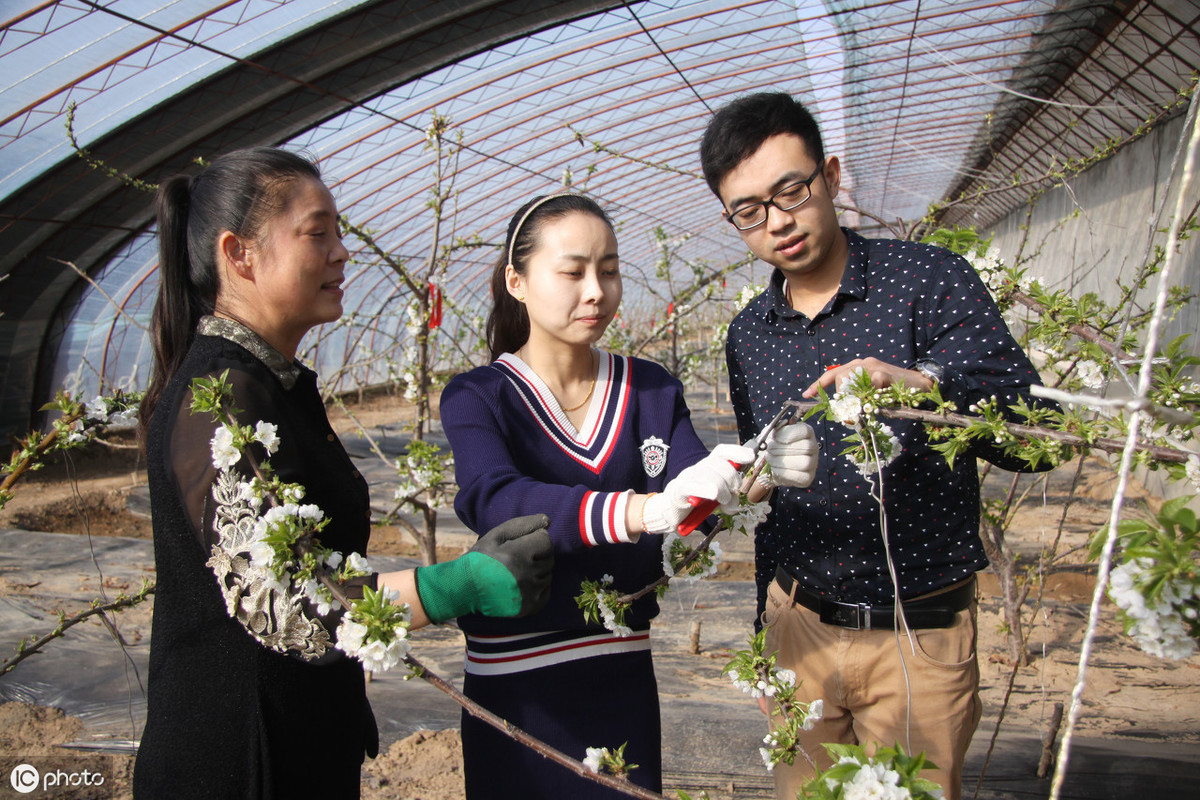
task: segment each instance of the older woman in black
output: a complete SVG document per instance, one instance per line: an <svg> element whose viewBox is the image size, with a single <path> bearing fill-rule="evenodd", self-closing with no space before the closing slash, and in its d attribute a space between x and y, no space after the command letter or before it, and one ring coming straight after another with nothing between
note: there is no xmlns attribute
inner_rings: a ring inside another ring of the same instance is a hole
<svg viewBox="0 0 1200 800"><path fill-rule="evenodd" d="M217 472L209 451L215 425L207 415L190 414L192 379L228 372L239 424L276 424L280 448L269 459L279 478L306 486L304 502L318 505L331 520L321 534L322 544L345 554L366 552L370 529L369 491L329 425L313 371L295 361L296 349L308 329L341 316L343 271L349 254L341 242L337 208L313 163L278 148L257 148L224 155L195 177L178 176L162 183L158 197L161 284L154 314L154 372L142 409L153 515L157 574L146 725L135 768L134 789L138 798L358 797L362 757L377 753L378 733L365 693L363 667L332 645L338 612L320 614L307 601L279 594L293 590L251 581L237 587L241 601L226 604L230 575L220 582L208 562L227 522L215 512L213 485ZM538 609L547 592L552 555L544 516L511 519L480 540L486 543L453 562L367 577L365 584L393 589L412 610L414 627L467 613L515 616ZM245 458L236 467L249 475Z"/></svg>

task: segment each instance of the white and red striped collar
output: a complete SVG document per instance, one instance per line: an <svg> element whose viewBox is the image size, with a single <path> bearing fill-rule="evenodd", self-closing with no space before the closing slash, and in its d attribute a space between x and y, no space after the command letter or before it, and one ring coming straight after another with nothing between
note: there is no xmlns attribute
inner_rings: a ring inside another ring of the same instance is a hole
<svg viewBox="0 0 1200 800"><path fill-rule="evenodd" d="M542 379L520 357L510 353L503 354L491 365L503 372L517 390L539 426L564 453L598 475L610 456L618 439L628 403L630 364L629 359L598 350L599 362L596 384L585 419L578 431L568 419L559 403Z"/></svg>

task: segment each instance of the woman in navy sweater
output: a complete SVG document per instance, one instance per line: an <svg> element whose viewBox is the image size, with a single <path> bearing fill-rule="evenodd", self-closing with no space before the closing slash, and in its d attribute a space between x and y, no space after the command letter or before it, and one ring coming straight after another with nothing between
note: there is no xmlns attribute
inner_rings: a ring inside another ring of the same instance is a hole
<svg viewBox="0 0 1200 800"><path fill-rule="evenodd" d="M550 599L542 611L515 621L468 615L458 620L468 639L464 693L512 723L580 760L588 747L625 747L626 762L639 765L630 780L654 791L661 791L660 723L648 628L659 607L653 592L634 603L621 636L585 620L574 599L583 580L612 579L612 589L633 593L662 575L661 536L675 529L691 510L689 495L737 505L738 470L754 456L747 448L721 444L710 455L692 427L681 383L656 364L594 348L618 309L622 293L616 240L610 219L594 201L576 194L540 197L519 209L510 222L506 245L492 275L493 308L486 327L493 363L453 378L442 395L441 418L455 456L457 483L456 512L473 531L487 530L498 520L533 513L546 513L556 558ZM584 798L617 796L614 792L554 764L464 713L461 724L468 798ZM775 474L799 482L810 458L807 438L796 437L797 444L772 448Z"/></svg>

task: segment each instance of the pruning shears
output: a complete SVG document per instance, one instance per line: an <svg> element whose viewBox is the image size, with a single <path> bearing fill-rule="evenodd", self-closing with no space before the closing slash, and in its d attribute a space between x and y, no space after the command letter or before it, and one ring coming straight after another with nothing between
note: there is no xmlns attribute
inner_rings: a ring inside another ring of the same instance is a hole
<svg viewBox="0 0 1200 800"><path fill-rule="evenodd" d="M756 459L747 466L752 467L758 460L760 454L764 451L773 431L792 422L801 405L795 401L789 400L775 416L754 438L744 445L754 451ZM718 502L714 499L708 499L689 495L688 502L694 508L676 528L681 537L688 535L717 508ZM733 462L729 462L739 469L743 467Z"/></svg>

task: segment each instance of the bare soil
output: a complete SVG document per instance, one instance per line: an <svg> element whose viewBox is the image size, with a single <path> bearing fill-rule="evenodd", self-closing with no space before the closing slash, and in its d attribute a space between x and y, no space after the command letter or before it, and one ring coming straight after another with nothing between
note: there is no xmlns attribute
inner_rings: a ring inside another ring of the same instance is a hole
<svg viewBox="0 0 1200 800"><path fill-rule="evenodd" d="M1070 467L1057 470L1047 485L1031 493L1011 525L1008 543L1028 566L1036 566L1039 553L1058 539L1059 564L1044 582L1030 630L1030 664L1014 667L1009 661L996 576L989 571L981 574L979 644L985 714L975 739L990 738L1003 711L1003 726L1019 726L1031 734L1043 731L1055 703L1069 703L1095 582L1094 568L1086 561L1086 538L1107 522L1114 481L1103 463L1087 463L1064 522L1063 513L1074 473ZM1104 601L1077 736L1200 744L1200 656L1180 662L1162 661L1142 653L1122 633L1110 603ZM15 498L0 513L0 527L109 536L150 537L150 521L127 510L129 491L145 481L144 461L127 439L121 449L96 448L58 460L19 483ZM456 730L419 732L399 741L363 768L363 797L455 800L462 797L461 747ZM63 751L57 746L77 739L84 723L53 709L8 702L0 706L0 753L52 756ZM394 527L378 527L371 538L373 553L413 556L419 554L411 537ZM400 401L383 395L353 408L354 415L368 427L396 419ZM112 759L116 797L127 797L133 757L105 756ZM719 580L753 580L753 566L743 561L725 561L715 577ZM1132 486L1125 513L1148 513L1158 501L1139 485ZM1008 493L1011 474L997 472L985 481L985 497L1001 497ZM0 576L0 593L37 595L38 585L15 583ZM340 433L353 430L353 423L334 408L330 415ZM447 559L459 554L456 548L444 548ZM721 659L724 653L705 653L707 657Z"/></svg>

